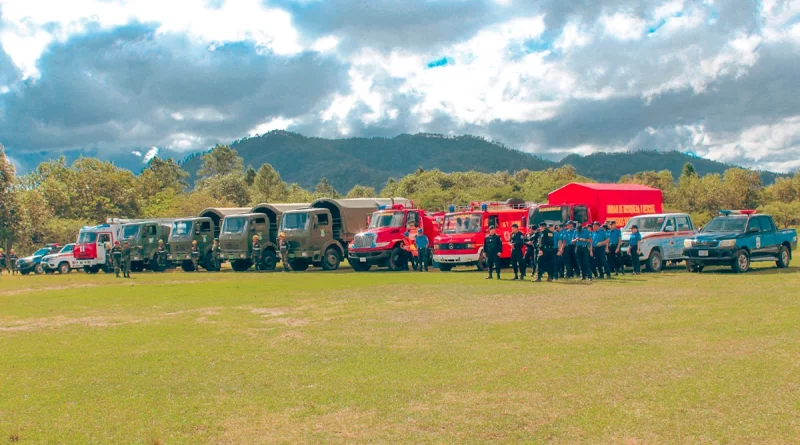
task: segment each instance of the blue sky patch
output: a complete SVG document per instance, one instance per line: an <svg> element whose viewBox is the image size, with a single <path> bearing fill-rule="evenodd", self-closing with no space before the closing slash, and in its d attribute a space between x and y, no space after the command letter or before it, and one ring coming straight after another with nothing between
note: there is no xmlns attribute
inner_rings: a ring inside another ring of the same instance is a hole
<svg viewBox="0 0 800 445"><path fill-rule="evenodd" d="M442 58L432 61L427 64L427 68L431 69L432 68L442 67L447 66L447 65L452 63L452 60L447 57L442 57Z"/></svg>

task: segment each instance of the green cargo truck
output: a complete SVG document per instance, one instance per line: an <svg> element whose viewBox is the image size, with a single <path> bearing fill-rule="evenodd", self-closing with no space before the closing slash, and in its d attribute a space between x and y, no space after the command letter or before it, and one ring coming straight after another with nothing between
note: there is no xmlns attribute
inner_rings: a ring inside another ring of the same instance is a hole
<svg viewBox="0 0 800 445"><path fill-rule="evenodd" d="M172 229L168 244L169 252L168 258L172 261L178 263L183 270L189 272L194 270L194 266L191 260L192 242L197 240L199 255L198 265L208 271L220 270L213 260L211 250L213 240L219 236L222 221L226 215L242 214L250 212L250 208L208 208L200 212L199 216L180 219L173 222Z"/></svg>
<svg viewBox="0 0 800 445"><path fill-rule="evenodd" d="M146 269L154 271L164 271L168 266L168 264L159 264L157 251L159 239L166 244L169 240L173 219L159 219L154 220L140 221L122 224L120 231L120 243L128 242L131 247L131 270L135 272L140 272Z"/></svg>
<svg viewBox="0 0 800 445"><path fill-rule="evenodd" d="M292 269L298 271L306 270L311 265L327 270L337 270L343 258L347 258L347 247L356 234L368 228L370 216L381 206L391 206L396 203L406 202L405 198L374 198L336 199L323 198L315 201L308 208L284 212L280 231L285 233L289 248L289 261Z"/></svg>
<svg viewBox="0 0 800 445"><path fill-rule="evenodd" d="M250 213L229 215L224 218L219 237L223 258L230 261L234 271L246 271L255 265L252 259L252 236L258 236L261 247L261 253L258 262L257 268L261 270L270 271L275 269L278 255L277 240L281 217L285 212L309 206L307 203L287 204L271 204L263 203L250 209Z"/></svg>

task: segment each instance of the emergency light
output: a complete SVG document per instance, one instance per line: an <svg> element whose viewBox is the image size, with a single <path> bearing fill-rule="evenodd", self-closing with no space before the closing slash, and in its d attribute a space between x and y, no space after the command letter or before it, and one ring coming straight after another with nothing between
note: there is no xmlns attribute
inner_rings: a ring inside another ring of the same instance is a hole
<svg viewBox="0 0 800 445"><path fill-rule="evenodd" d="M384 210L388 207L385 205L380 205L379 207L378 205L378 210Z"/></svg>
<svg viewBox="0 0 800 445"><path fill-rule="evenodd" d="M481 211L486 212L488 209L488 205L484 203L482 204L481 205Z"/></svg>
<svg viewBox="0 0 800 445"><path fill-rule="evenodd" d="M455 211L455 206L451 205L449 208L449 212L452 213L456 212Z"/></svg>
<svg viewBox="0 0 800 445"><path fill-rule="evenodd" d="M751 215L756 213L756 211L754 210L721 210L720 209L719 214L724 216L728 216L732 214Z"/></svg>

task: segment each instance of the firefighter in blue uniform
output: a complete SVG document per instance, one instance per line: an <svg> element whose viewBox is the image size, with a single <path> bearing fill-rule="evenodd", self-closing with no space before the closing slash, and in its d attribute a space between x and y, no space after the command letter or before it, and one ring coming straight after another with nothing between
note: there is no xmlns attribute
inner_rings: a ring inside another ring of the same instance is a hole
<svg viewBox="0 0 800 445"><path fill-rule="evenodd" d="M523 249L525 242L524 235L519 231L519 227L516 223L512 225L512 233L509 242L511 246L511 264L514 272L514 276L513 280L525 279L525 268L523 256Z"/></svg>
<svg viewBox="0 0 800 445"><path fill-rule="evenodd" d="M570 220L567 224L566 234L563 236L565 248L564 260L566 267L566 272L567 278L573 278L581 274L580 273L576 257L576 245L572 242L575 237L575 227L576 223Z"/></svg>
<svg viewBox="0 0 800 445"><path fill-rule="evenodd" d="M559 224L555 224L553 228L553 233L555 248L555 252L553 256L553 264L555 275L555 279L557 280L564 277L563 269L564 263L563 265L562 237L562 233L561 228Z"/></svg>
<svg viewBox="0 0 800 445"><path fill-rule="evenodd" d="M609 244L608 261L609 265L615 276L616 276L621 272L624 276L624 264L619 254L621 245L621 230L616 226L616 222L612 220L608 222L608 230Z"/></svg>
<svg viewBox="0 0 800 445"><path fill-rule="evenodd" d="M595 262L595 266L600 279L604 277L611 279L610 270L607 258L609 239L606 231L598 221L593 222L594 230L592 240L592 248Z"/></svg>
<svg viewBox="0 0 800 445"><path fill-rule="evenodd" d="M592 268L591 264L592 258L592 237L591 232L587 229L585 229L579 224L574 233L572 243L575 247L576 257L579 267L579 272L583 281L587 280L592 281Z"/></svg>
<svg viewBox="0 0 800 445"><path fill-rule="evenodd" d="M500 278L500 265L499 256L502 251L502 242L499 236L496 234L494 226L490 226L488 235L484 238L484 251L487 261L487 266L489 274L487 279L492 279L492 270L495 269L498 281Z"/></svg>

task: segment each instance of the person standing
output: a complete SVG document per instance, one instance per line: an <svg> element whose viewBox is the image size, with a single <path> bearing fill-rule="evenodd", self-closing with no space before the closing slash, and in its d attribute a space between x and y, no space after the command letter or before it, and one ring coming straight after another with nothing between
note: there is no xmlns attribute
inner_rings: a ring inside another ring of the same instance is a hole
<svg viewBox="0 0 800 445"><path fill-rule="evenodd" d="M216 237L213 241L211 251L214 267L213 265L215 271L221 271L222 258L221 257L222 253L219 241Z"/></svg>
<svg viewBox="0 0 800 445"><path fill-rule="evenodd" d="M489 274L487 279L492 279L492 272L494 267L498 281L500 278L500 270L499 255L502 250L502 242L500 238L496 233L494 226L489 226L489 231L484 240L484 252L486 256L487 266Z"/></svg>
<svg viewBox="0 0 800 445"><path fill-rule="evenodd" d="M0 275L2 275L3 269L7 269L7 261L5 252L3 248L0 248Z"/></svg>
<svg viewBox="0 0 800 445"><path fill-rule="evenodd" d="M616 222L612 220L609 224L608 234L609 238L609 256L608 261L611 269L614 273L614 276L618 276L620 272L624 275L624 264L619 255L620 253L622 231L616 226Z"/></svg>
<svg viewBox="0 0 800 445"><path fill-rule="evenodd" d="M555 280L563 278L564 274L563 250L562 233L561 228L559 224L555 224L552 230L554 241L555 248L554 249L553 260L553 264L555 275Z"/></svg>
<svg viewBox="0 0 800 445"><path fill-rule="evenodd" d="M199 268L199 258L200 254L198 246L197 240L193 240L190 255L191 253L191 260L193 267L193 272L198 272Z"/></svg>
<svg viewBox="0 0 800 445"><path fill-rule="evenodd" d="M16 265L18 258L17 254L16 254L14 249L10 249L10 250L7 261L10 268L10 271L12 275L16 275L17 273L17 269Z"/></svg>
<svg viewBox="0 0 800 445"><path fill-rule="evenodd" d="M608 245L609 241L606 232L598 221L593 222L594 229L592 240L592 248L594 256L596 269L600 279L606 278L611 279L610 270L607 258Z"/></svg>
<svg viewBox="0 0 800 445"><path fill-rule="evenodd" d="M583 281L587 280L592 281L592 269L591 265L592 249L592 235L588 230L584 229L582 225L578 225L573 236L573 243L575 247L576 254L578 265L578 273L580 273L582 282Z"/></svg>
<svg viewBox="0 0 800 445"><path fill-rule="evenodd" d="M411 231L412 229L410 223L408 230L404 233L403 238L403 243L402 248L406 255L406 260L404 263L403 270L408 270L410 262L412 270L416 271L417 267L416 260L412 251Z"/></svg>
<svg viewBox="0 0 800 445"><path fill-rule="evenodd" d="M104 243L105 255L105 260L104 271L107 273L111 273L114 269L114 260L112 252L113 248L110 242Z"/></svg>
<svg viewBox="0 0 800 445"><path fill-rule="evenodd" d="M167 249L164 241L160 239L158 242L157 253L157 266L160 271L166 269L167 255Z"/></svg>
<svg viewBox="0 0 800 445"><path fill-rule="evenodd" d="M110 251L110 256L112 259L113 265L113 269L117 278L119 278L120 272L122 268L122 249L120 245L119 241L115 241L114 245Z"/></svg>
<svg viewBox="0 0 800 445"><path fill-rule="evenodd" d="M416 235L414 242L416 247L417 255L418 271L422 272L424 267L424 271L427 272L428 270L428 252L429 240L427 236L423 232L422 228L417 228Z"/></svg>
<svg viewBox="0 0 800 445"><path fill-rule="evenodd" d="M642 239L642 236L636 224L631 227L631 235L629 241L629 252L631 259L633 270L633 275L639 275L640 273L639 249L639 245Z"/></svg>
<svg viewBox="0 0 800 445"><path fill-rule="evenodd" d="M131 247L129 242L125 241L122 249L123 271L123 278L130 278L131 260Z"/></svg>
<svg viewBox="0 0 800 445"><path fill-rule="evenodd" d="M538 250L538 270L536 282L541 282L542 276L546 271L548 274L547 282L553 282L555 273L554 270L554 258L556 249L555 238L554 234L550 230L545 223L541 223Z"/></svg>
<svg viewBox="0 0 800 445"><path fill-rule="evenodd" d="M278 242L279 251L284 272L289 272L288 247L288 243L285 238L285 232L280 232Z"/></svg>
<svg viewBox="0 0 800 445"><path fill-rule="evenodd" d="M259 237L258 235L254 235L252 239L251 250L251 261L255 266L256 271L261 271L261 247Z"/></svg>
<svg viewBox="0 0 800 445"><path fill-rule="evenodd" d="M512 225L512 233L510 238L511 252L511 264L514 272L514 276L513 280L525 279L525 267L523 257L523 247L525 243L524 236L519 230L519 226L516 223Z"/></svg>
<svg viewBox="0 0 800 445"><path fill-rule="evenodd" d="M524 261L526 267L530 267L531 271L531 276L534 276L536 272L536 258L538 242L538 227L529 227L529 231L525 239L526 240ZM525 269L523 269L522 277L525 278Z"/></svg>
<svg viewBox="0 0 800 445"><path fill-rule="evenodd" d="M576 223L570 220L567 224L566 235L564 236L565 252L565 259L564 259L566 267L567 278L574 278L581 274L577 263L576 254L576 246L573 242L575 235L575 227Z"/></svg>

